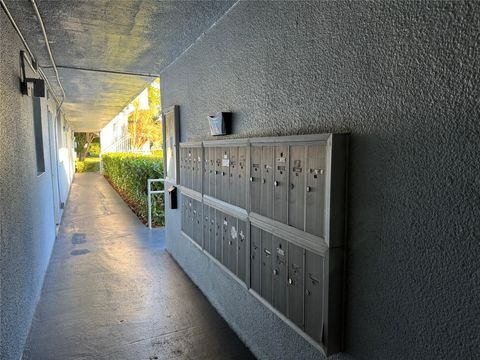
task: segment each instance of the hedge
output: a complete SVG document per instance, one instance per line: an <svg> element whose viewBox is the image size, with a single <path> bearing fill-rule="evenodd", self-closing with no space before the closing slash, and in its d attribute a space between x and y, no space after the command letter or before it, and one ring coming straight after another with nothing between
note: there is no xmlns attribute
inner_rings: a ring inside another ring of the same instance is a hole
<svg viewBox="0 0 480 360"><path fill-rule="evenodd" d="M108 153L102 155L103 167L103 174L142 221L146 224L148 220L148 204L147 179L156 178L163 178L163 157L157 156L141 155L129 153ZM163 195L152 195L152 225L164 226L164 199ZM157 183L153 185L155 190L163 190L163 183Z"/></svg>
<svg viewBox="0 0 480 360"><path fill-rule="evenodd" d="M79 161L81 160L76 159L75 164L76 171L77 173L90 172L98 172L99 170L99 158L94 158L86 157L84 161Z"/></svg>

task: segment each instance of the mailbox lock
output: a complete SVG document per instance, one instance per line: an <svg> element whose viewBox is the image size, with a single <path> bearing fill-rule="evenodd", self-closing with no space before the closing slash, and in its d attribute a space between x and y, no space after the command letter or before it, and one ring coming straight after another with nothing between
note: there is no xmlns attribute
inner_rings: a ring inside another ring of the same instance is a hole
<svg viewBox="0 0 480 360"><path fill-rule="evenodd" d="M234 244L233 243L230 239L229 244L230 245Z"/></svg>
<svg viewBox="0 0 480 360"><path fill-rule="evenodd" d="M263 177L262 182L263 183L267 182L266 181Z"/></svg>
<svg viewBox="0 0 480 360"><path fill-rule="evenodd" d="M293 285L293 281L290 277L288 280L288 283L291 285Z"/></svg>
<svg viewBox="0 0 480 360"><path fill-rule="evenodd" d="M274 269L273 272L274 275L278 275L279 271L278 273L278 269Z"/></svg>
<svg viewBox="0 0 480 360"><path fill-rule="evenodd" d="M250 177L250 182L253 182L254 180L254 178L252 177Z"/></svg>
<svg viewBox="0 0 480 360"><path fill-rule="evenodd" d="M305 293L308 297L311 293L310 290L306 289Z"/></svg>
<svg viewBox="0 0 480 360"><path fill-rule="evenodd" d="M218 171L216 169L215 172L216 176L218 173Z"/></svg>
<svg viewBox="0 0 480 360"><path fill-rule="evenodd" d="M225 176L225 172L222 172L222 176Z"/></svg>
<svg viewBox="0 0 480 360"><path fill-rule="evenodd" d="M307 192L310 192L311 190L310 186L307 186L306 189Z"/></svg>
<svg viewBox="0 0 480 360"><path fill-rule="evenodd" d="M278 181L274 181L274 186L278 187L277 186L279 185Z"/></svg>
<svg viewBox="0 0 480 360"><path fill-rule="evenodd" d="M293 189L294 188L294 184L292 184L294 183L290 184L290 189Z"/></svg>

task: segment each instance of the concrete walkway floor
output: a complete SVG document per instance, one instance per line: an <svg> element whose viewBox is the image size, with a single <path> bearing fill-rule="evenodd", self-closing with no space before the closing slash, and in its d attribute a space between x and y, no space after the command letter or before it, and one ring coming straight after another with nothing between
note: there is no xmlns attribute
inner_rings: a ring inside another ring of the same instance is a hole
<svg viewBox="0 0 480 360"><path fill-rule="evenodd" d="M42 360L47 359L129 359L249 359L254 357L165 250L163 229L148 230L135 216L105 180L97 173L76 174L50 263L24 354L24 359Z"/></svg>

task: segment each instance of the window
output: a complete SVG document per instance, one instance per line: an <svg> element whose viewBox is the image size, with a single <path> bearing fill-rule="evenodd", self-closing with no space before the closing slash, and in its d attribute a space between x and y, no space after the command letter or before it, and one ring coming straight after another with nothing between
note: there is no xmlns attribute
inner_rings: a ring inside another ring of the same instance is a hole
<svg viewBox="0 0 480 360"><path fill-rule="evenodd" d="M33 97L33 115L34 129L35 143L36 157L37 175L40 175L45 172L45 168L44 149L43 144L42 125L41 106L41 102L40 98Z"/></svg>

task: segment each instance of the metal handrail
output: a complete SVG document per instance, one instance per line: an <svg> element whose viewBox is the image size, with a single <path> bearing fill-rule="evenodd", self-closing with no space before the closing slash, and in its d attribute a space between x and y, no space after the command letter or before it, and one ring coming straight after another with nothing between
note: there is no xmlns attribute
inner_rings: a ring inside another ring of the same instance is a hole
<svg viewBox="0 0 480 360"><path fill-rule="evenodd" d="M147 185L148 191L148 225L151 230L152 226L152 222L151 205L152 205L151 200L152 195L157 194L163 194L166 192L163 190L152 190L151 187L152 183L155 183L160 182L164 183L164 179L158 178L160 179L148 179L147 181L148 187Z"/></svg>

